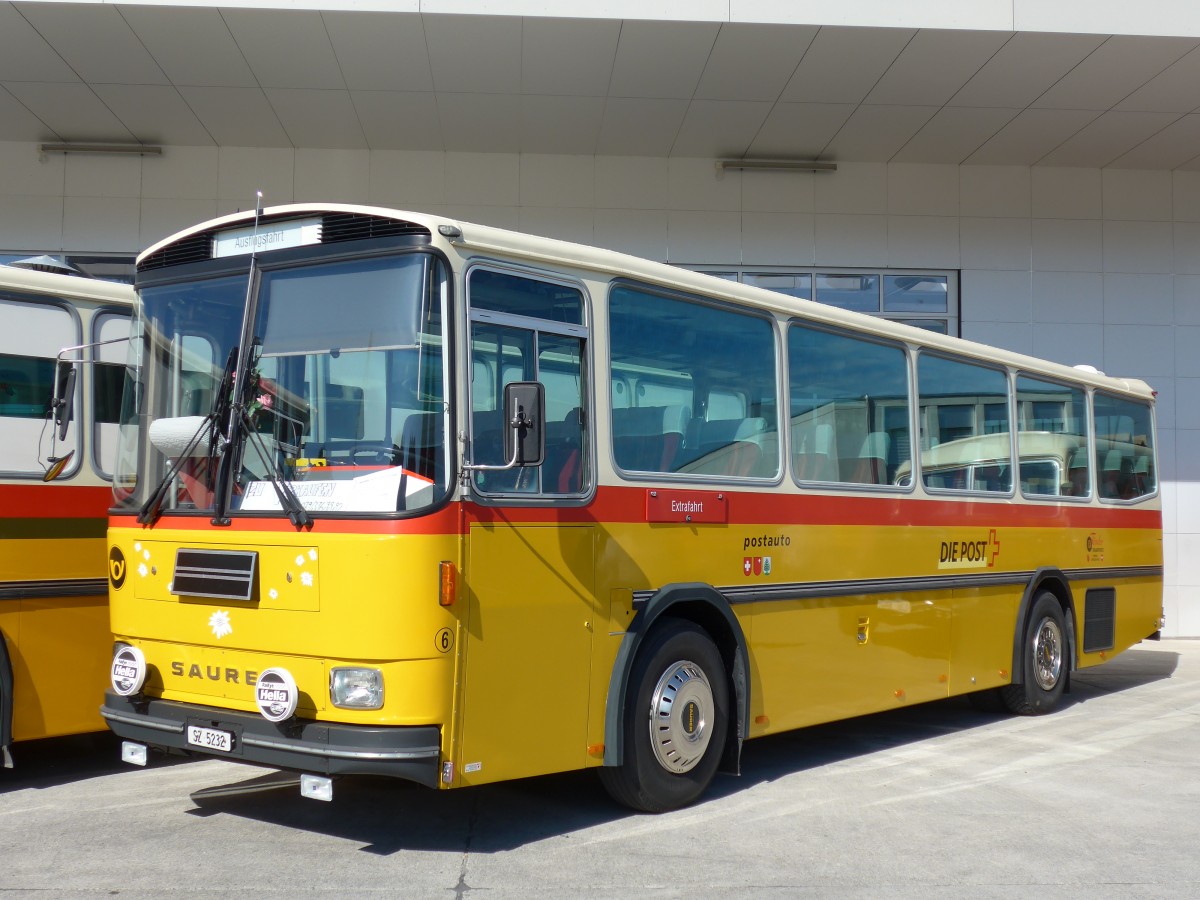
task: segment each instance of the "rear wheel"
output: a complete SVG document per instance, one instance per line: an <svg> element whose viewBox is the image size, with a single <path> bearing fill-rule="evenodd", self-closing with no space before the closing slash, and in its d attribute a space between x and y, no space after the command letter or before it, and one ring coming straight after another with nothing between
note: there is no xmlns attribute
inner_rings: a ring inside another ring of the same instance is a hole
<svg viewBox="0 0 1200 900"><path fill-rule="evenodd" d="M599 777L610 794L616 801L638 810L657 813L685 806L697 799L713 779L724 747L728 724L728 685L720 654L708 634L694 624L681 620L663 621L642 647L632 669L624 711L624 753L622 766L601 768Z"/></svg>
<svg viewBox="0 0 1200 900"><path fill-rule="evenodd" d="M1069 659L1064 612L1056 597L1048 591L1038 594L1031 611L1025 633L1022 657L1023 683L1009 685L1001 689L1001 695L1007 708L1015 713L1033 715L1049 712L1056 706L1063 692Z"/></svg>

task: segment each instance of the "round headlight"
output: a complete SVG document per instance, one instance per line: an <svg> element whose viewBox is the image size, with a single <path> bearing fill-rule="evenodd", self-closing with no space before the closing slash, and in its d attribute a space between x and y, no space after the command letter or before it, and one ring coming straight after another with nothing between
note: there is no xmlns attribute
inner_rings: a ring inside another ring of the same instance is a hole
<svg viewBox="0 0 1200 900"><path fill-rule="evenodd" d="M255 687L255 700L261 714L271 722L282 722L291 717L297 708L299 693L294 677L284 668L270 668L259 674Z"/></svg>
<svg viewBox="0 0 1200 900"><path fill-rule="evenodd" d="M114 691L121 696L129 696L139 693L144 683L147 672L147 664L143 653L139 648L125 644L118 644L115 650L110 671L110 678Z"/></svg>

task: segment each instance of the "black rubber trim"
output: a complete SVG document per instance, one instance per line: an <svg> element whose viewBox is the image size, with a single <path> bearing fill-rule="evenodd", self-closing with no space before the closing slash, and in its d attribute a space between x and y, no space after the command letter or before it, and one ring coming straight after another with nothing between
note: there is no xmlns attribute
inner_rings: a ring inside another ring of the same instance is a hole
<svg viewBox="0 0 1200 900"><path fill-rule="evenodd" d="M108 581L104 578L94 579L47 580L8 582L0 582L0 600L50 598L61 597L106 596L108 591Z"/></svg>
<svg viewBox="0 0 1200 900"><path fill-rule="evenodd" d="M12 723L14 700L14 681L8 655L5 636L0 632L0 760L8 761L7 751L12 742Z"/></svg>
<svg viewBox="0 0 1200 900"><path fill-rule="evenodd" d="M1034 570L964 575L802 582L725 586L714 588L732 605L761 602L780 602L793 600L886 593L903 593L954 590L1013 585L1026 585L1038 574ZM1061 573L1069 580L1083 581L1162 577L1163 566L1143 566L1139 567L1115 567L1100 569L1072 569ZM657 593L657 589L633 591L634 609L640 609Z"/></svg>
<svg viewBox="0 0 1200 900"><path fill-rule="evenodd" d="M112 731L122 738L155 747L322 775L367 774L396 777L431 787L438 786L441 734L439 726L372 727L294 719L277 725L256 714L163 700L124 698L109 690L100 711ZM188 745L184 729L189 725L225 730L234 734L233 750L229 753Z"/></svg>

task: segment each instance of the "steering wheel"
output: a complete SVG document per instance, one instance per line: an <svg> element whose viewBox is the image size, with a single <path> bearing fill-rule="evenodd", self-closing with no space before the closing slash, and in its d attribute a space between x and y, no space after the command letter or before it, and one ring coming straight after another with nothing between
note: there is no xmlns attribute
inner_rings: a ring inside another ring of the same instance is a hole
<svg viewBox="0 0 1200 900"><path fill-rule="evenodd" d="M348 454L352 465L366 465L393 466L398 464L399 450L395 446L383 443L361 443L351 447Z"/></svg>

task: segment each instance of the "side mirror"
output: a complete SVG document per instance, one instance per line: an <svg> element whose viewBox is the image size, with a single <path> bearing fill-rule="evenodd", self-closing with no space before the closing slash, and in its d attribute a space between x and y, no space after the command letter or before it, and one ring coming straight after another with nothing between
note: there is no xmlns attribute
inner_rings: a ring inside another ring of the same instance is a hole
<svg viewBox="0 0 1200 900"><path fill-rule="evenodd" d="M54 481L60 476L70 463L74 456L75 451L71 450L61 457L50 457L51 465L44 474L42 480L47 483Z"/></svg>
<svg viewBox="0 0 1200 900"><path fill-rule="evenodd" d="M505 458L517 467L534 467L542 465L545 455L545 423L546 407L544 387L541 382L512 382L506 385L504 391L504 406L507 419L505 430Z"/></svg>
<svg viewBox="0 0 1200 900"><path fill-rule="evenodd" d="M71 365L66 374L63 384L63 392L61 397L56 394L52 402L55 425L57 429L57 437L59 441L64 441L73 413L73 407L77 374L76 366Z"/></svg>

